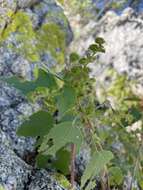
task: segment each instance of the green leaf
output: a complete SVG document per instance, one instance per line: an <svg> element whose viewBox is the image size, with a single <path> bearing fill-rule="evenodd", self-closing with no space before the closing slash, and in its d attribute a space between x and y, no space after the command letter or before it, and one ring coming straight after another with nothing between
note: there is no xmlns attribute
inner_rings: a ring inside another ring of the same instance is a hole
<svg viewBox="0 0 143 190"><path fill-rule="evenodd" d="M98 36L95 40L96 43L100 45L102 45L106 42L105 41L103 38L99 37Z"/></svg>
<svg viewBox="0 0 143 190"><path fill-rule="evenodd" d="M36 164L38 168L47 168L45 167L52 168L56 168L56 170L62 172L62 174L67 175L69 174L70 157L70 152L68 150L64 149L60 149L56 154L56 156L55 161L51 156L47 155L38 154L38 156L36 158Z"/></svg>
<svg viewBox="0 0 143 190"><path fill-rule="evenodd" d="M55 156L57 151L64 147L68 144L73 143L76 145L76 151L79 152L83 139L83 137L80 129L72 125L72 122L64 122L59 124L58 124L53 127L48 134L49 135L46 135L40 148L39 151L43 153L41 154L47 155L51 155ZM53 145L51 146L48 145L50 139L54 140L53 141Z"/></svg>
<svg viewBox="0 0 143 190"><path fill-rule="evenodd" d="M41 136L46 135L53 126L53 122L54 122L52 117L48 112L40 111L32 115L29 119L30 120L28 120L22 124L20 128L18 129L17 134L21 136L32 137Z"/></svg>
<svg viewBox="0 0 143 190"><path fill-rule="evenodd" d="M57 109L58 107L60 117L64 116L64 114L70 110L75 106L76 100L76 95L75 91L72 87L66 86L64 86L61 93L60 94L56 99L57 99Z"/></svg>
<svg viewBox="0 0 143 190"><path fill-rule="evenodd" d="M84 64L88 63L87 59L83 57L83 59L82 57L79 61L80 64Z"/></svg>
<svg viewBox="0 0 143 190"><path fill-rule="evenodd" d="M84 173L81 179L81 187L83 188L88 179L90 179L94 176L98 175L101 171L102 170L103 170L105 165L113 158L113 154L109 151L103 150L104 151L96 152L94 153L89 163L86 168Z"/></svg>
<svg viewBox="0 0 143 190"><path fill-rule="evenodd" d="M110 184L113 185L121 185L121 184L123 181L123 174L120 168L118 167L113 167L109 168L108 172L109 170L109 176Z"/></svg>
<svg viewBox="0 0 143 190"><path fill-rule="evenodd" d="M135 107L131 107L129 113L133 116L134 120L134 122L140 120L142 116L142 114L141 110Z"/></svg>
<svg viewBox="0 0 143 190"><path fill-rule="evenodd" d="M87 186L86 185L86 190L91 190L96 189L96 183L95 178L94 180L90 180Z"/></svg>
<svg viewBox="0 0 143 190"><path fill-rule="evenodd" d="M100 47L96 44L93 44L89 46L89 49L94 52L98 52L99 48Z"/></svg>
<svg viewBox="0 0 143 190"><path fill-rule="evenodd" d="M70 62L74 62L78 61L80 57L79 56L77 53L74 52L70 54Z"/></svg>
<svg viewBox="0 0 143 190"><path fill-rule="evenodd" d="M70 157L70 152L64 149L62 149L58 151L56 155L56 160L52 163L54 164L52 164L54 168L55 168L61 172L65 175L69 174Z"/></svg>
<svg viewBox="0 0 143 190"><path fill-rule="evenodd" d="M48 164L48 160L52 157L45 155L47 156L39 154L38 155L36 158L36 166L39 168L46 168Z"/></svg>
<svg viewBox="0 0 143 190"><path fill-rule="evenodd" d="M93 44L89 46L89 48L92 52L93 50L93 53L100 52L105 53L105 50L103 46L101 45Z"/></svg>
<svg viewBox="0 0 143 190"><path fill-rule="evenodd" d="M57 84L55 79L53 75L44 71L45 70L40 69L39 71L39 75L37 79L33 81L21 81L20 78L19 78L15 76L10 78L7 78L1 79L8 83L13 85L15 88L19 89L22 93L26 95L31 92L35 90L39 87L46 87L50 89L52 89L57 87Z"/></svg>

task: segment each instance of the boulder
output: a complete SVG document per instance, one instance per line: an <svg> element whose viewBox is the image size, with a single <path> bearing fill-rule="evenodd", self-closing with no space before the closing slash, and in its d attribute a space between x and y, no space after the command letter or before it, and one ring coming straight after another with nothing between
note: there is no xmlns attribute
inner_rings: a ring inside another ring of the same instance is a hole
<svg viewBox="0 0 143 190"><path fill-rule="evenodd" d="M66 17L63 12L62 8L58 6L54 0L6 0L0 2L0 13L1 11L0 20L0 77L15 75L26 78L29 80L33 79L34 73L34 69L43 65L48 68L52 68L59 64L58 59L63 56L61 62L65 59L63 54L65 49L72 39L72 32ZM31 153L35 150L35 146L36 139L32 138L18 137L16 133L17 129L21 125L25 118L29 117L32 113L37 111L39 108L38 104L33 105L26 100L19 91L4 82L0 81L0 189L1 185L6 190L24 190L29 188L30 190L38 188L43 190L42 186L47 185L47 179L51 180L46 189L55 189L55 187L60 190L64 189L59 185L47 171L43 174L41 170L39 173L33 174L35 168L27 163L25 156ZM55 39L55 47L46 39ZM42 42L39 41L42 40L45 42L44 47L41 47ZM39 51L38 47L44 48ZM63 40L63 43L61 47L61 40ZM47 49L44 53L43 49Z"/></svg>
<svg viewBox="0 0 143 190"><path fill-rule="evenodd" d="M25 1L17 0L18 1L10 0L6 0L0 4L0 13L1 11L0 20L1 21L0 28L0 35L1 33L0 42L0 75L16 74L26 78L31 79L33 70L37 65L40 66L44 64L50 68L57 67L60 61L64 65L64 55L65 47L69 44L72 39L72 32L66 17L65 16L61 7L57 5L54 0L43 1L35 0L23 0ZM60 43L62 39L64 43ZM51 34L53 31L53 35ZM64 41L65 37L65 43Z"/></svg>
<svg viewBox="0 0 143 190"><path fill-rule="evenodd" d="M106 41L105 45L106 53L98 55L98 61L97 61L91 65L92 71L92 75L96 77L101 79L105 78L105 74L109 68L115 69L118 73L123 74L127 74L128 77L133 80L136 80L138 84L143 85L143 63L142 65L143 49L143 13L136 13L132 8L126 8L121 15L117 15L114 11L108 11L102 18L99 22L95 22L94 20L90 20L88 24L81 29L81 37L72 42L71 49L83 54L90 44L93 43L96 37L103 37Z"/></svg>
<svg viewBox="0 0 143 190"><path fill-rule="evenodd" d="M25 189L25 184L26 184L31 173L31 167L25 163L22 159L17 156L11 148L11 146L5 134L5 133L0 131L0 185L4 187L6 190L10 190L15 189L20 190Z"/></svg>

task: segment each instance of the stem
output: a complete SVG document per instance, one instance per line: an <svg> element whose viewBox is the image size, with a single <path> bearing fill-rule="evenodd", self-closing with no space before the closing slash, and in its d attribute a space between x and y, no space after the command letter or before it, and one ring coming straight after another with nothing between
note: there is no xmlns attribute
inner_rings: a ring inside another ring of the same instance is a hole
<svg viewBox="0 0 143 190"><path fill-rule="evenodd" d="M71 189L75 188L74 187L75 175L75 164L76 150L76 146L77 145L73 144L71 146L71 165L70 163L71 169L71 175L70 179L71 185Z"/></svg>

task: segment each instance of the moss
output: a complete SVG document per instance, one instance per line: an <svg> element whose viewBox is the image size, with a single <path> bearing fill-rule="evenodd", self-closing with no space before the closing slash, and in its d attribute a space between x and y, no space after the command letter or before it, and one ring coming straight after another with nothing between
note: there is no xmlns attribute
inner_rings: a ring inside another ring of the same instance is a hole
<svg viewBox="0 0 143 190"><path fill-rule="evenodd" d="M47 23L49 24L44 24L41 29L37 32L37 38L38 40L37 49L39 52L40 53L46 53L47 51L51 51L50 52L55 59L56 59L58 63L62 63L63 65L65 58L64 59L65 49L65 35L63 31L62 32L58 25L51 23Z"/></svg>
<svg viewBox="0 0 143 190"><path fill-rule="evenodd" d="M0 190L5 190L5 188L4 187L0 185Z"/></svg>
<svg viewBox="0 0 143 190"><path fill-rule="evenodd" d="M57 11L52 12L54 11L49 11L46 15L47 20L50 22L54 21L55 23L58 22L56 23L61 23L63 28L67 28L68 26L68 22L66 17L63 13L63 12L57 10Z"/></svg>
<svg viewBox="0 0 143 190"><path fill-rule="evenodd" d="M64 57L65 51L65 32L61 30L60 26L56 24L52 23L44 24L42 26L39 30L34 31L30 17L25 13L21 11L18 11L17 13L11 16L11 22L5 29L0 37L0 42L4 43L3 42L12 35L16 40L16 44L13 44L13 42L8 44L8 48L12 48L15 52L19 53L25 57L31 62L39 61L40 60L40 56L44 53L50 52L53 57L57 63L59 63L63 64L65 59Z"/></svg>
<svg viewBox="0 0 143 190"><path fill-rule="evenodd" d="M60 185L67 189L71 188L70 187L70 184L66 177L63 175L58 173L53 176L53 177L58 181Z"/></svg>
<svg viewBox="0 0 143 190"><path fill-rule="evenodd" d="M64 5L64 0L56 0L62 5Z"/></svg>
<svg viewBox="0 0 143 190"><path fill-rule="evenodd" d="M23 55L30 61L38 61L39 59L38 55L36 52L36 47L34 43L36 40L36 36L34 31L32 25L31 21L28 15L21 11L18 11L16 14L12 15L11 22L6 28L0 37L0 41L3 42L12 34L15 36L17 44L16 45L12 43L9 44L8 47L11 48L18 53L22 54Z"/></svg>

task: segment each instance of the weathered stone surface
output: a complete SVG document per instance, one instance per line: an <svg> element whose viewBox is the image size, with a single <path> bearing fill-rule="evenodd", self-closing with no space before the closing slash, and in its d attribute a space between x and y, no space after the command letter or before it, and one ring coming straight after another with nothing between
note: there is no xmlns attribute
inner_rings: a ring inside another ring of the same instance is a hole
<svg viewBox="0 0 143 190"><path fill-rule="evenodd" d="M74 41L71 47L73 50L73 48L81 54L86 50L89 45L94 42L95 37L99 36L104 38L106 42L105 46L106 52L105 54L100 54L98 58L99 64L96 63L92 64L92 74L96 77L100 78L102 81L105 76L106 71L110 68L113 68L120 73L124 73L128 75L130 79L135 79L138 83L143 84L143 66L142 62L143 52L143 14L135 13L133 9L127 7L122 13L119 17L116 13L112 11L108 11L104 17L97 23L92 20L83 28L82 27L81 36L78 40Z"/></svg>
<svg viewBox="0 0 143 190"><path fill-rule="evenodd" d="M72 39L72 32L66 17L65 16L61 7L57 6L56 2L53 0L44 1L46 0L38 1L40 0L25 0L23 1L19 0L15 1L11 0L6 0L0 4L0 9L1 13L0 18L1 23L0 24L0 33L4 39L3 34L7 30L9 25L11 24L13 19L15 19L14 16L20 11L26 15L30 20L32 24L34 32L40 31L44 23L45 24L52 23L58 25L65 35L66 43L69 44ZM29 60L24 49L22 44L27 40L22 41L18 41L19 37L19 31L15 31L10 33L1 43L0 52L0 75L4 75L12 73L13 74L17 74L26 78L31 79L33 70L36 65L41 65L41 63L46 63L49 67L53 67L58 63L51 53L50 50L46 53L42 55L35 49L34 54L39 56L39 60ZM31 47L31 49L35 48L35 44L37 43L37 39L33 37L33 39L29 39L28 42ZM9 48L12 44L13 48ZM29 24L27 23L27 29ZM59 51L61 51L60 48L59 46ZM28 51L34 51L30 50ZM44 60L43 58L44 55Z"/></svg>
<svg viewBox="0 0 143 190"><path fill-rule="evenodd" d="M80 177L82 176L86 166L90 160L91 156L91 152L89 147L88 146L84 146L86 147L83 147L79 154L77 155L75 163L76 169L76 174L79 178Z"/></svg>
<svg viewBox="0 0 143 190"><path fill-rule="evenodd" d="M33 168L27 164L25 162L23 159L27 154L32 152L35 148L34 146L36 139L30 138L18 137L16 134L17 129L21 124L25 118L30 116L31 114L39 109L39 105L33 105L27 102L27 100L21 95L19 91L0 81L0 184L7 190L23 190L28 189L28 184L31 183L30 190L38 188L40 190L44 184L47 184L48 177L51 181L48 185L48 189L55 189L55 187L60 190L64 189L58 185L52 178L48 172L44 174L37 174L37 176L30 178L33 182L29 181ZM34 31L40 30L43 24L52 23L58 25L65 34L67 44L71 41L72 37L72 33L67 20L63 13L63 10L56 4L54 0L41 0L43 1L35 0L2 0L0 3L0 37L2 36L5 29L10 25L14 15L18 11L20 11L27 15L31 21L32 25ZM15 31L2 41L0 41L0 76L16 75L24 77L30 80L33 76L33 71L36 65L40 66L42 62L46 63L49 67L53 65L57 64L54 59L50 52L43 56L41 56L39 61L31 61L24 56L21 51L15 51L21 44L17 40L16 36L18 31ZM9 47L10 44L13 44L16 48L15 50ZM38 179L41 175L42 179ZM33 41L34 46L35 41Z"/></svg>
<svg viewBox="0 0 143 190"><path fill-rule="evenodd" d="M106 52L105 54L100 56L100 62L104 64L111 65L120 73L127 73L129 77L133 78L131 79L136 79L141 82L143 78L142 79L143 73L143 66L142 62L143 52L143 40L142 42L143 36L143 15L137 15L132 9L128 8L123 12L121 16L117 16L115 13L109 12L105 15L105 16L100 22L99 32L98 35L104 37L104 38L106 42L105 48L106 46Z"/></svg>
<svg viewBox="0 0 143 190"><path fill-rule="evenodd" d="M6 134L0 131L0 185L2 185L6 190L10 190L14 189L21 190L25 188L25 183L27 183L29 175L30 175L31 171L31 167L29 166L14 153L11 148L10 143L7 139Z"/></svg>
<svg viewBox="0 0 143 190"><path fill-rule="evenodd" d="M65 190L65 188L64 188L58 184L58 182L52 178L46 170L41 170L39 171L37 170L34 175L33 175L31 179L31 183L28 188L28 190L42 190L40 189L45 190Z"/></svg>
<svg viewBox="0 0 143 190"><path fill-rule="evenodd" d="M14 88L11 88L6 85L2 83L0 83L0 128L5 134L5 135L11 146L11 149L15 151L16 153L22 157L26 152L33 151L34 147L35 140L31 138L18 137L16 134L16 131L18 127L22 123L23 119L22 118L30 116L33 112L37 110L39 108L35 105L36 106L33 106L26 102L26 100L22 97L20 95Z"/></svg>

